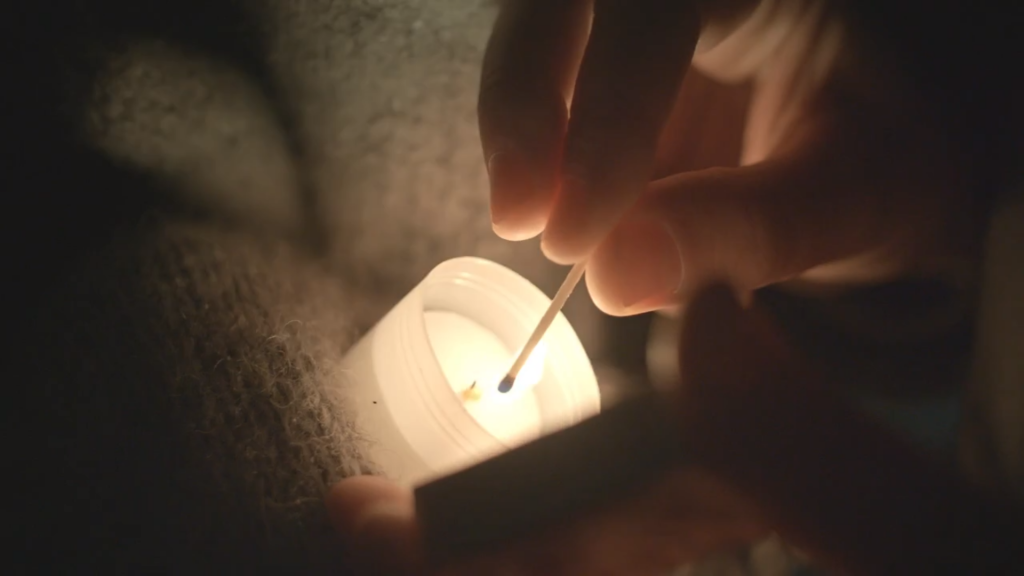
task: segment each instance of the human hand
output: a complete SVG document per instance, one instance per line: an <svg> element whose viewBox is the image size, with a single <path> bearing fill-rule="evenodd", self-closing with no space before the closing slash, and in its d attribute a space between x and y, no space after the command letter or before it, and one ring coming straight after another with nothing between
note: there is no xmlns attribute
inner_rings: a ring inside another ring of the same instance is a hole
<svg viewBox="0 0 1024 576"><path fill-rule="evenodd" d="M945 469L935 467L896 437L855 413L794 355L764 316L740 308L726 289L701 291L685 311L680 358L682 383L668 398L674 404L686 466L656 481L644 494L554 528L491 554L428 571L410 491L378 478L357 478L344 481L331 491L327 503L335 526L364 568L372 574L527 574L548 575L591 574L656 575L715 551L753 541L774 530L827 568L850 574L942 573L951 566L971 566L981 552L1013 551L1013 532L993 521L995 507L976 496Z"/></svg>
<svg viewBox="0 0 1024 576"><path fill-rule="evenodd" d="M485 59L479 106L480 133L491 181L492 215L496 232L507 239L525 239L543 231L542 248L553 261L568 263L591 257L586 282L597 305L612 315L634 314L676 304L682 293L712 278L725 278L743 290L798 277L817 283L840 284L884 281L903 274L939 272L968 247L974 232L971 165L945 130L933 98L912 86L890 57L870 52L831 3L824 1L726 1L510 0L504 3ZM735 96L738 88L695 78L694 68L721 82L750 85L749 98ZM741 146L720 145L730 129Z"/></svg>
<svg viewBox="0 0 1024 576"><path fill-rule="evenodd" d="M593 511L568 525L556 527L483 557L465 558L455 566L446 566L429 573L446 574L534 574L538 575L599 574L661 574L683 563L726 547L749 543L765 535L763 524L751 514L750 508L721 481L698 465L679 469L654 482L640 497L613 504L607 509ZM344 481L330 493L328 504L334 523L367 573L421 574L427 572L424 558L426 554L419 537L412 492L379 478L363 477Z"/></svg>
<svg viewBox="0 0 1024 576"><path fill-rule="evenodd" d="M761 525L747 514L742 505L716 478L697 470L678 471L659 480L643 496L573 520L570 524L553 528L486 555L464 558L451 565L432 566L425 560L427 553L421 540L411 491L377 477L358 477L342 482L331 491L327 503L335 525L343 539L360 574L478 576L483 574L537 576L665 574L684 563L723 549L751 543L766 535Z"/></svg>

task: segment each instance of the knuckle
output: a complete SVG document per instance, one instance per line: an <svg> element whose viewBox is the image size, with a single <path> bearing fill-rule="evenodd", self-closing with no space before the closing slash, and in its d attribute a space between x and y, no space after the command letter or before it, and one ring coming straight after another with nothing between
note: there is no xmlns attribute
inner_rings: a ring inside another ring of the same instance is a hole
<svg viewBox="0 0 1024 576"><path fill-rule="evenodd" d="M477 105L477 111L482 137L486 140L512 139L526 146L537 146L559 139L568 122L568 111L564 99L557 90L529 80L511 81L507 77L490 80L481 90Z"/></svg>

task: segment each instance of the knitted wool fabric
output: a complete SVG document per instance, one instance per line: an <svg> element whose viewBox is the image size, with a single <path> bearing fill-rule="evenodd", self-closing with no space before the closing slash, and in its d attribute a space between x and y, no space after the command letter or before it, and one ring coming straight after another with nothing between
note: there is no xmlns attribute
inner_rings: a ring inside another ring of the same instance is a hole
<svg viewBox="0 0 1024 576"><path fill-rule="evenodd" d="M363 443L344 407L344 379L335 366L354 336L348 316L355 300L343 287L284 245L197 224L147 222L147 231L121 237L112 249L96 255L48 299L46 308L33 327L29 377L43 406L35 431L45 436L47 451L38 456L40 509L54 508L56 517L44 518L26 535L31 547L49 546L60 554L39 560L83 571L126 573L301 573L344 568L340 545L328 525L322 500L327 488L342 477L374 471L361 453Z"/></svg>

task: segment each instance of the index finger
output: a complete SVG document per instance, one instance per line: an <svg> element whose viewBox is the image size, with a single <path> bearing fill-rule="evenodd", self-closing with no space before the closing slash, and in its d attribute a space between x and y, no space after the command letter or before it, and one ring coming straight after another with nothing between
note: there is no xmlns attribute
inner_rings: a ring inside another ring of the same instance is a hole
<svg viewBox="0 0 1024 576"><path fill-rule="evenodd" d="M521 240L535 236L543 230L557 186L559 164L568 115L567 107L590 22L592 0L506 0L503 4L485 53L478 103L480 136L491 185L491 215L495 232L508 240Z"/></svg>
<svg viewBox="0 0 1024 576"><path fill-rule="evenodd" d="M651 175L657 142L692 57L700 33L700 18L692 2L676 0L596 0L591 32L577 78L563 152L561 185L543 236L543 248L548 257L559 263L572 263L582 260L592 251L644 189Z"/></svg>

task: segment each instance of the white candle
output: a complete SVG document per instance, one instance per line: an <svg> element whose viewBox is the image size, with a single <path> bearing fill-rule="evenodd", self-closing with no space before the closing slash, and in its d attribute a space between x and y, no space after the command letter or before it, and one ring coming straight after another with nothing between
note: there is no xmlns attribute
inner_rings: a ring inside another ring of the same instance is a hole
<svg viewBox="0 0 1024 576"><path fill-rule="evenodd" d="M560 314L517 377L515 386L507 395L496 391L500 381L551 301L539 289L507 268L478 258L460 258L441 263L344 357L339 386L356 417L356 426L366 440L371 457L388 477L410 484L420 483L465 467L538 437L581 421L599 411L600 399L595 375L583 348L567 320ZM481 393L478 398L466 401L462 392L476 381Z"/></svg>

